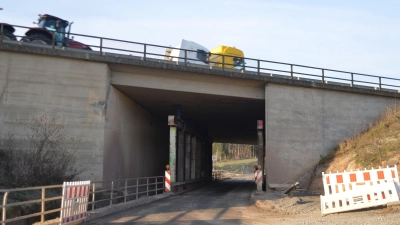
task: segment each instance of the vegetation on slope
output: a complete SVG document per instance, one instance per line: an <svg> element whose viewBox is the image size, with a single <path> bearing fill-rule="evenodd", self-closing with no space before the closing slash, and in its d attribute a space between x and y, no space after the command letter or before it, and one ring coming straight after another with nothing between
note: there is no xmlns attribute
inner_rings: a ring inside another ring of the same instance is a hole
<svg viewBox="0 0 400 225"><path fill-rule="evenodd" d="M356 165L367 168L383 166L385 162L389 160L399 152L400 148L400 107L396 109L389 109L376 124L372 125L366 130L350 139L342 141L332 153L321 159L320 164L332 161L337 157L344 154L354 154L353 160Z"/></svg>
<svg viewBox="0 0 400 225"><path fill-rule="evenodd" d="M370 126L369 128L349 139L340 142L336 148L332 153L321 159L315 171L313 179L310 184L309 190L323 193L322 178L322 172L326 173L347 170L345 171L368 168L369 169L373 167L376 168L397 165L400 161L400 107L393 109L389 109L375 124Z"/></svg>

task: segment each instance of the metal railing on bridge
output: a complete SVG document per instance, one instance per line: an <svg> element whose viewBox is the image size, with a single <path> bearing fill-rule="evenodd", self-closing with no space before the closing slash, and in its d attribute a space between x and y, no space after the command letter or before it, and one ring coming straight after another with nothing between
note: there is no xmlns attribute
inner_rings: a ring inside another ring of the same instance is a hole
<svg viewBox="0 0 400 225"><path fill-rule="evenodd" d="M226 71L243 73L247 74L268 76L291 79L342 85L353 87L365 88L379 90L400 92L400 79L346 71L323 68L296 64L265 60L245 57L243 58L246 62L244 69L240 71L226 68L226 66L234 66L225 62L225 58L230 56L212 53L216 55L222 56L222 66L205 66L206 68L219 69ZM164 60L169 56L165 53L167 49L175 49L184 51L184 57L173 56L174 58L181 59L184 62L171 62L188 66L202 67L188 61L203 61L195 58L188 58L188 52L197 52L196 50L184 49L124 40L88 35L73 33L69 34L78 36L83 40L91 44L84 44L96 51L100 55L107 55L124 58L135 58L143 60L155 60L167 63L172 61ZM71 50L77 50L68 47L66 42L61 43L65 47L58 47L55 39L53 34L53 40L45 40L51 44L46 47L59 48ZM5 24L1 24L0 29L0 42L3 42L6 36L3 32ZM29 27L14 25L10 25L17 28L29 29ZM14 35L22 40L24 35ZM25 44L29 45L31 43L27 42Z"/></svg>
<svg viewBox="0 0 400 225"><path fill-rule="evenodd" d="M36 218L36 220L41 222L58 217L61 210L62 188L62 184L56 185L11 189L0 189L0 199L2 199L0 224L4 225L11 222L19 221L31 218ZM88 212L101 208L138 199L142 197L155 195L164 193L164 176L155 176L153 177L146 177L117 180L103 181L95 181L91 182L91 189L89 193ZM20 202L14 199L26 199ZM47 219L45 215L49 215ZM25 213L20 212L25 211Z"/></svg>

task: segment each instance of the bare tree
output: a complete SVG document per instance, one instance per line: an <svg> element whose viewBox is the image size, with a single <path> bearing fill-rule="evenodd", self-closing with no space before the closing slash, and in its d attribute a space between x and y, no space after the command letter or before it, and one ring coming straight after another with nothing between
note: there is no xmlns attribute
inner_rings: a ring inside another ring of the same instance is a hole
<svg viewBox="0 0 400 225"><path fill-rule="evenodd" d="M7 187L40 186L44 185L59 184L65 181L73 180L76 176L84 171L83 169L79 170L75 169L76 153L79 145L79 141L68 137L62 124L60 118L50 118L47 112L37 119L33 119L25 129L26 133L26 140L29 144L27 148L17 147L16 140L14 135L8 135L0 144L0 185Z"/></svg>

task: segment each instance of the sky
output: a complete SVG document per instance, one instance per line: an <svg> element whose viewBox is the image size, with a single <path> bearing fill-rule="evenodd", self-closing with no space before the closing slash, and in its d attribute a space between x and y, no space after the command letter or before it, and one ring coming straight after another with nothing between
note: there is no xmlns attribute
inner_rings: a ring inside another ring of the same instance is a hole
<svg viewBox="0 0 400 225"><path fill-rule="evenodd" d="M106 37L137 42L169 46L176 46L180 44L181 39L191 40L210 49L220 45L234 46L242 50L246 57L354 72L388 77L399 78L400 62L400 1L396 0L362 0L337 0L333 1L321 0L226 0L179 1L152 0L142 1L123 0L107 1L94 0L76 1L32 1L22 0L20 1L3 1L0 5L0 22L24 26L34 26L31 22L37 20L37 14L51 14L73 22L72 31L74 33ZM91 44L99 41L75 37L75 40Z"/></svg>

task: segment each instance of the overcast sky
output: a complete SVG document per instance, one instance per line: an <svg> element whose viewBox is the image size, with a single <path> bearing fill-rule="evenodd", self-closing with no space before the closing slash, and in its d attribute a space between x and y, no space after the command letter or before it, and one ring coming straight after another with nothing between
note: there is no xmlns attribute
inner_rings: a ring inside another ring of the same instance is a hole
<svg viewBox="0 0 400 225"><path fill-rule="evenodd" d="M130 0L110 1L89 0L49 1L36 0L32 1L24 0L20 1L3 1L0 5L0 21L23 26L33 26L31 21L36 21L38 14L52 14L73 22L72 32L154 44L177 46L182 38L196 42L210 49L219 45L235 46L243 51L247 57L306 65L399 78L400 64L400 1L396 0L391 1L341 0L330 1L312 0L307 1L303 0L234 0L170 1L160 0L134 1ZM88 42L77 37L74 38L78 41Z"/></svg>

